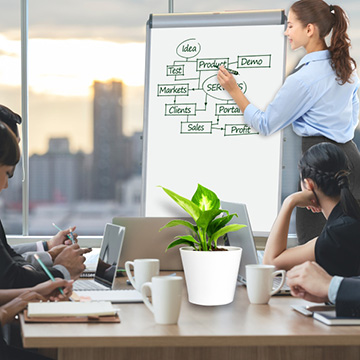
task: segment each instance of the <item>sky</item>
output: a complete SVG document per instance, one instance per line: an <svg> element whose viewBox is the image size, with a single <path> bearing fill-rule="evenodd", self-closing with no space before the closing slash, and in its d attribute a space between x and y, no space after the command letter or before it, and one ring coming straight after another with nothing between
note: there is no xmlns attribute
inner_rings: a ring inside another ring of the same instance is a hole
<svg viewBox="0 0 360 360"><path fill-rule="evenodd" d="M146 23L150 14L168 13L169 7L169 0L64 0L57 2L46 0L29 0L29 78L30 152L43 153L47 150L47 140L53 136L66 136L70 138L72 151L92 152L92 105L91 101L93 80L105 81L111 79L122 80L125 85L124 101L125 131L128 135L142 128L142 124ZM16 111L21 113L20 82L20 0L0 0L0 103L7 105ZM177 0L173 0L174 12L179 13L206 12L238 10L288 9L293 1L279 0L254 0L250 1L234 0ZM358 0L344 0L335 3L347 11L350 21L349 35L352 41L352 55L360 66L360 8ZM291 52L288 47L287 70L292 69L304 52ZM234 43L241 47L241 38Z"/></svg>

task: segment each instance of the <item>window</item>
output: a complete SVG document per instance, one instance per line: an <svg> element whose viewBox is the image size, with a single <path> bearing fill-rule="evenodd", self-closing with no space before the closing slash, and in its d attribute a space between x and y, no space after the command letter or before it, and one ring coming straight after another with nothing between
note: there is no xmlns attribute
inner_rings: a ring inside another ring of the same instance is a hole
<svg viewBox="0 0 360 360"><path fill-rule="evenodd" d="M146 2L138 0L63 0L59 2L44 0L0 0L2 19L0 23L0 102L21 114L21 4L28 4L29 16L28 68L29 80L29 138L21 140L29 144L29 227L26 232L32 235L49 235L57 231L51 226L52 222L63 228L76 224L79 235L102 235L105 222L111 221L113 216L126 216L137 215L140 211L143 91L145 60L145 24L151 13L168 13L168 1L151 0ZM19 164L7 190L0 195L0 214L8 234L21 235L23 211L22 184L22 165ZM259 9L270 8L265 0L247 4L232 0L223 2L204 0L193 2L185 0L176 2L174 10L178 12L222 11L228 9ZM284 159L283 197L295 190L298 176L296 166L300 146L291 132L286 132ZM352 40L352 56L360 62L359 37L355 36L359 29L357 2L352 1L346 6L351 22L349 34ZM299 54L288 51L288 70L296 65ZM277 5L287 9L293 1L286 0ZM355 139L360 146L360 137L357 131Z"/></svg>
<svg viewBox="0 0 360 360"><path fill-rule="evenodd" d="M142 115L145 42L145 18L133 26L134 33L130 40L122 39L126 26L122 25L125 15L118 4L108 1L106 10L104 2L85 1L75 5L73 1L66 0L56 5L46 1L34 0L28 2L29 22L28 33L29 127L29 235L49 235L56 231L52 226L53 222L63 228L76 224L79 235L101 235L106 222L111 222L113 215L131 216L140 214L142 138ZM8 189L2 194L1 213L8 234L22 234L22 167L20 163ZM11 15L14 21L4 24L1 37L3 58L7 55L13 74L20 71L20 1L17 7L12 7ZM20 75L15 84L11 83L6 90L12 85L18 90L12 97L17 101L0 101L21 114ZM6 68L5 58L2 69Z"/></svg>

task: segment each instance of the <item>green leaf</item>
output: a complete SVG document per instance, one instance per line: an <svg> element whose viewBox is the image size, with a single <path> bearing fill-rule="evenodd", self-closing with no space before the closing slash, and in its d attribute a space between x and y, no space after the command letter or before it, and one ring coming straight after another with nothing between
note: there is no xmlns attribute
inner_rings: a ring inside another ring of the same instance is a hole
<svg viewBox="0 0 360 360"><path fill-rule="evenodd" d="M161 186L160 186L180 207L182 207L196 222L200 215L201 215L201 211L197 205L191 201L177 194L172 191Z"/></svg>
<svg viewBox="0 0 360 360"><path fill-rule="evenodd" d="M173 220L166 224L166 225L159 229L159 231L162 231L163 229L172 227L180 225L185 226L192 230L195 234L196 232L196 227L190 222L185 220L177 219L178 220Z"/></svg>
<svg viewBox="0 0 360 360"><path fill-rule="evenodd" d="M220 201L216 194L212 191L206 188L199 184L196 191L192 198L192 202L198 206L200 210L205 211L215 209L219 209L220 207Z"/></svg>
<svg viewBox="0 0 360 360"><path fill-rule="evenodd" d="M222 213L222 210L218 209L212 209L214 210L209 210L202 213L198 220L196 222L199 228L201 228L207 230L207 229L209 225L216 217Z"/></svg>
<svg viewBox="0 0 360 360"><path fill-rule="evenodd" d="M232 214L226 216L220 217L211 222L207 230L208 236L210 236L217 231L223 227L235 216L237 216L237 214ZM223 210L223 211L228 213L227 211Z"/></svg>
<svg viewBox="0 0 360 360"><path fill-rule="evenodd" d="M209 240L209 246L213 241L215 245L216 248L217 246L217 241L219 237L223 236L227 233L229 232L233 232L239 230L244 227L246 227L246 225L234 224L230 224L232 225L228 225L220 229L211 236Z"/></svg>
<svg viewBox="0 0 360 360"><path fill-rule="evenodd" d="M182 244L191 246L195 248L196 248L195 245L199 245L199 242L194 239L191 235L186 235L184 236L179 236L175 237L175 240L169 244L166 250L166 251L171 248L175 246L180 245Z"/></svg>

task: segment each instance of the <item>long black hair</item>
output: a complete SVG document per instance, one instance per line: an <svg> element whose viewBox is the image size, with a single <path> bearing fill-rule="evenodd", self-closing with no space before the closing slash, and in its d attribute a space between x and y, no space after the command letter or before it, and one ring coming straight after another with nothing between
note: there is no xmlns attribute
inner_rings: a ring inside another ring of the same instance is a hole
<svg viewBox="0 0 360 360"><path fill-rule="evenodd" d="M324 142L315 145L308 149L299 162L300 175L303 182L307 178L312 179L314 182L326 196L332 197L336 197L340 196L340 204L345 214L360 221L360 208L358 203L349 189L349 185L348 176L350 173L347 156L337 145L330 143Z"/></svg>
<svg viewBox="0 0 360 360"><path fill-rule="evenodd" d="M20 151L18 143L14 133L10 129L6 124L0 121L0 165L11 166L15 166L19 162L20 158Z"/></svg>
<svg viewBox="0 0 360 360"><path fill-rule="evenodd" d="M351 82L351 76L356 66L356 62L350 55L351 42L347 32L349 21L348 17L344 10L339 5L328 5L325 1L319 0L299 0L292 5L290 9L294 12L297 18L303 25L305 27L309 24L314 24L319 28L319 37L325 41L325 37L332 31L331 36L331 42L329 48L332 68L336 72L337 78L340 84L344 84L347 82Z"/></svg>

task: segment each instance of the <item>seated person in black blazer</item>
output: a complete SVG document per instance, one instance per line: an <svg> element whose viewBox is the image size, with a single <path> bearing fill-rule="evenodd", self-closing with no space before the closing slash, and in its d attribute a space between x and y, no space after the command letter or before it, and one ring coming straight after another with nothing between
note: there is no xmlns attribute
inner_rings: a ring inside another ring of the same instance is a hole
<svg viewBox="0 0 360 360"><path fill-rule="evenodd" d="M4 230L0 221L0 288L5 289L30 287L48 280L48 276L41 270L37 270L27 262L8 245ZM0 121L0 191L8 187L8 179L12 176L14 169L20 158L20 151L17 140L14 134L5 124ZM71 279L77 279L85 267L84 262L85 260L84 253L92 251L88 249L81 249L77 243L67 247L55 258L54 267L49 268L49 271L56 277Z"/></svg>
<svg viewBox="0 0 360 360"><path fill-rule="evenodd" d="M350 169L346 155L339 147L331 143L320 143L309 148L303 155L299 163L302 190L287 197L284 202L267 241L263 260L264 264L274 264L277 268L287 270L306 261L315 261L331 275L337 275L348 277L360 275L360 209L358 204L349 189L348 177ZM325 227L319 236L303 245L287 249L287 239L291 214L295 207L305 207L314 212L322 212L327 220Z"/></svg>
<svg viewBox="0 0 360 360"><path fill-rule="evenodd" d="M350 317L355 317L360 318L360 277L346 278L336 276L332 277L322 268L315 262L308 261L295 267L287 272L287 284L290 286L292 295L313 302L331 302L335 304L337 316Z"/></svg>
<svg viewBox="0 0 360 360"><path fill-rule="evenodd" d="M56 279L56 281L48 281L28 289L4 290L0 290L0 317L1 324L0 329L0 358L3 360L21 360L25 359L34 360L42 360L49 359L35 353L22 349L8 345L2 335L2 327L13 320L16 314L17 314L25 308L30 301L63 300L67 300L72 288L72 281L68 281L60 279ZM64 296L60 294L58 289L59 287L63 288Z"/></svg>
<svg viewBox="0 0 360 360"><path fill-rule="evenodd" d="M73 243L67 237L71 229L73 232L75 228L74 226L73 228L61 231L52 238L46 241L40 241L32 243L20 244L11 246L16 253L22 255L26 261L30 263L36 269L41 269L37 261L33 256L36 253L47 267L53 266L55 258L65 249L65 245L70 245ZM0 104L0 121L4 122L16 136L18 142L20 142L20 138L18 126L22 121L20 116L4 105ZM77 237L76 233L73 233L75 241L77 242ZM0 227L2 227L1 223Z"/></svg>

